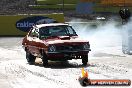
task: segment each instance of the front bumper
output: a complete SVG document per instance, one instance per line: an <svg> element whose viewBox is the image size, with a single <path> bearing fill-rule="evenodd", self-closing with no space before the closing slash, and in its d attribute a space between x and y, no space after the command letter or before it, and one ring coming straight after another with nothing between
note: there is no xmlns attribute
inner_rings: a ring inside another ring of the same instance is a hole
<svg viewBox="0 0 132 88"><path fill-rule="evenodd" d="M50 61L51 60L66 60L77 59L81 59L82 57L80 56L88 55L89 51L91 51L91 49L87 50L83 50L77 51L68 51L54 52L48 52L47 55Z"/></svg>

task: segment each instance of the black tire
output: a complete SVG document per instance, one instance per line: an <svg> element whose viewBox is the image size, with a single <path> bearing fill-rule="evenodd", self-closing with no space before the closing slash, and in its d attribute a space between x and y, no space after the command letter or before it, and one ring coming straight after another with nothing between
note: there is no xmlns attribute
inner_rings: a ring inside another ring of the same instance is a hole
<svg viewBox="0 0 132 88"><path fill-rule="evenodd" d="M48 58L46 54L44 52L42 56L43 66L46 67L48 66Z"/></svg>
<svg viewBox="0 0 132 88"><path fill-rule="evenodd" d="M27 50L26 53L26 58L28 63L30 64L34 64L35 62L36 57L34 56Z"/></svg>
<svg viewBox="0 0 132 88"><path fill-rule="evenodd" d="M88 61L88 55L84 55L83 57L82 55L82 62L84 66L86 66Z"/></svg>

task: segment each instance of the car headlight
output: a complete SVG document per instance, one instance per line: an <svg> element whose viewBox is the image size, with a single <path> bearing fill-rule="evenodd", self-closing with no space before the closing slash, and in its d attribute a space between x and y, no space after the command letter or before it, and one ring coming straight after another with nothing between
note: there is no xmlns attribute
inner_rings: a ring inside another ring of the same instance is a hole
<svg viewBox="0 0 132 88"><path fill-rule="evenodd" d="M49 46L49 47L48 51L51 52L55 52L56 51L56 47L53 45Z"/></svg>
<svg viewBox="0 0 132 88"><path fill-rule="evenodd" d="M83 45L83 49L86 50L88 50L90 48L90 44L88 43L87 43Z"/></svg>

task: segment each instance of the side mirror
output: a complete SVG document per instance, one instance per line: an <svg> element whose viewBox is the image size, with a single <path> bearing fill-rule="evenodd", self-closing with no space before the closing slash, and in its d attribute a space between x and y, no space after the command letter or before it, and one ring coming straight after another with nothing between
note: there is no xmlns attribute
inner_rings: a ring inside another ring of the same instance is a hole
<svg viewBox="0 0 132 88"><path fill-rule="evenodd" d="M32 37L36 38L40 38L39 37L38 33L34 32L32 33Z"/></svg>

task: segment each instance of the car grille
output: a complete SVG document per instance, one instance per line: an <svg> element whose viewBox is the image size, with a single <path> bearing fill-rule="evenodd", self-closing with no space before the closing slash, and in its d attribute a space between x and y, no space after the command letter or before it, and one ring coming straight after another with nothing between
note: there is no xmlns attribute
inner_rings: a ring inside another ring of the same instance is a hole
<svg viewBox="0 0 132 88"><path fill-rule="evenodd" d="M57 51L71 51L82 50L83 48L83 46L79 45L60 45L62 46L57 46Z"/></svg>

